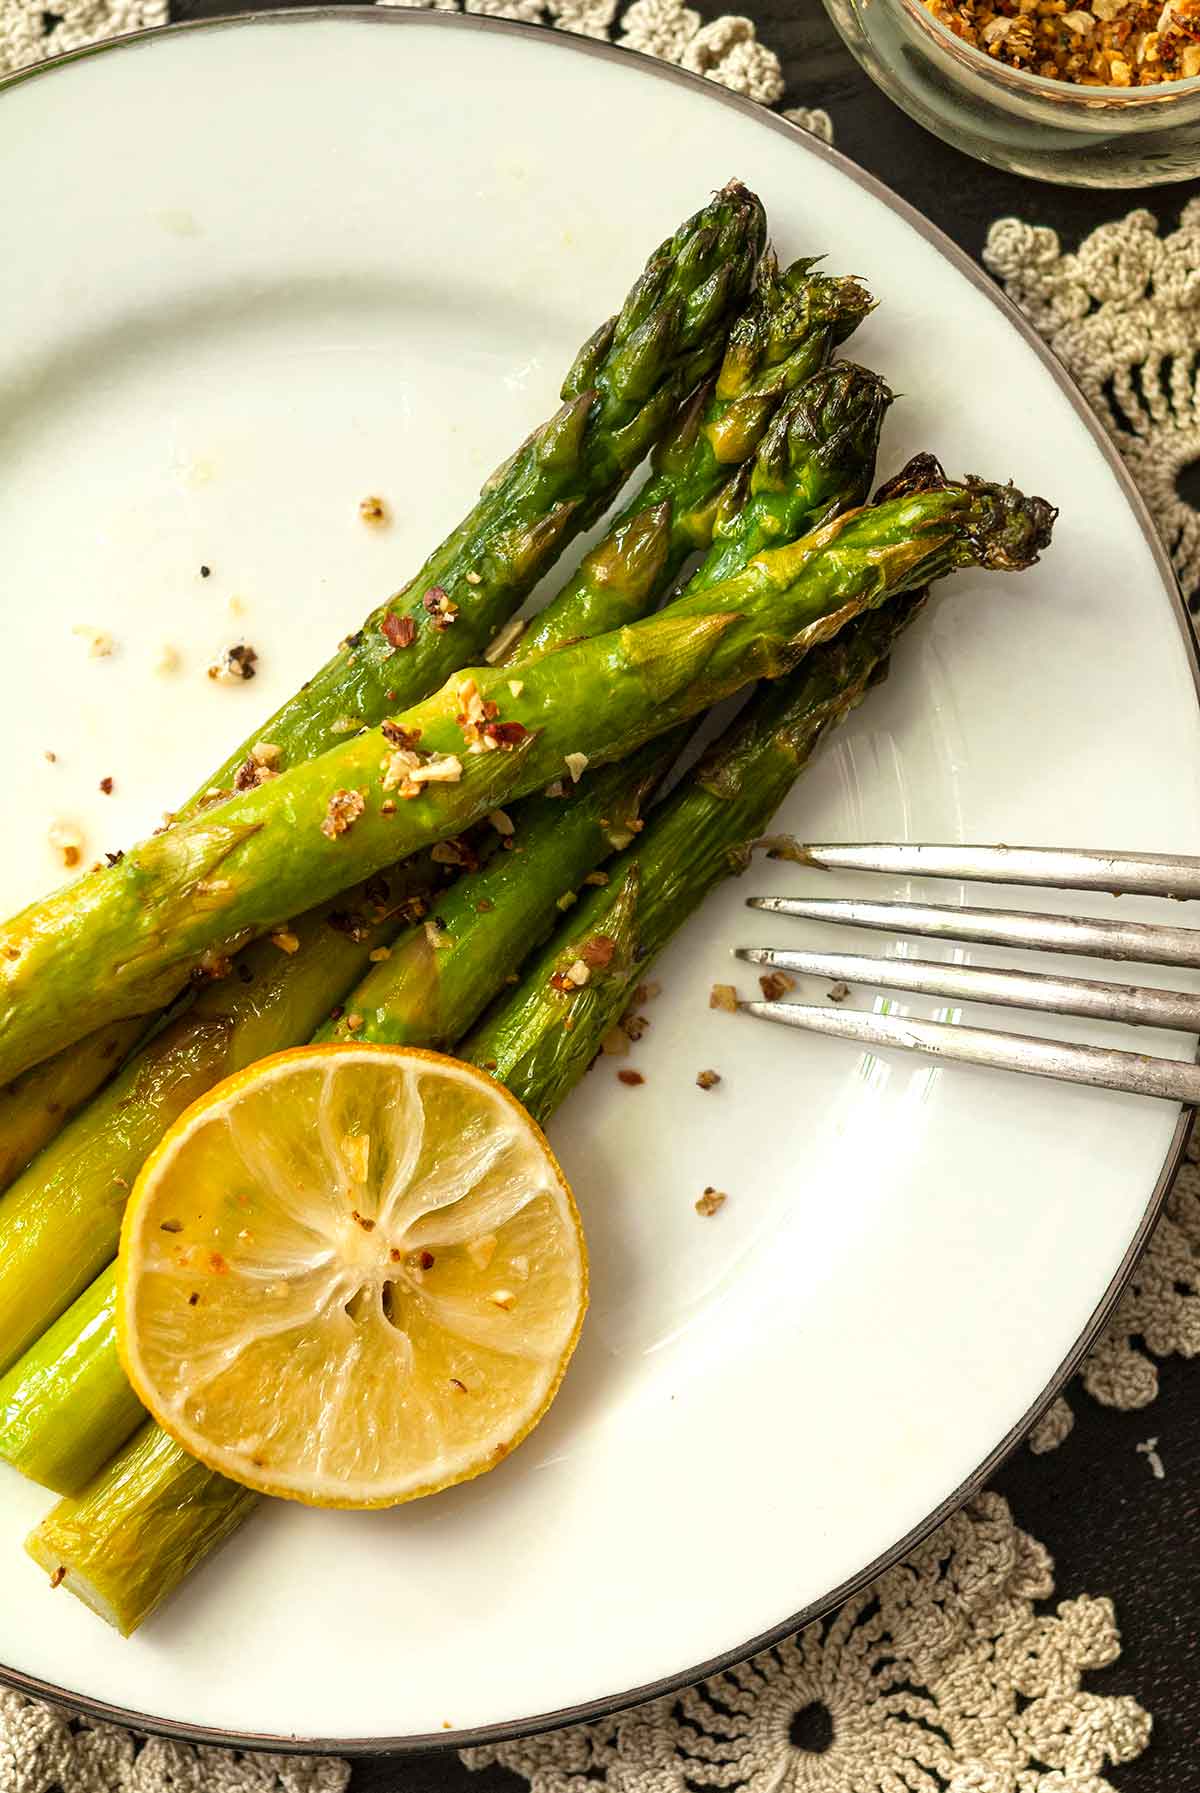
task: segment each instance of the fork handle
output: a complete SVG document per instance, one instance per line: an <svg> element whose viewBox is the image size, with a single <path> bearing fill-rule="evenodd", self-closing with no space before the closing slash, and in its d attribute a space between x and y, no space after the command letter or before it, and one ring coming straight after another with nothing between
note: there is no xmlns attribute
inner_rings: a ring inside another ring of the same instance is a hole
<svg viewBox="0 0 1200 1793"><path fill-rule="evenodd" d="M864 1046L911 1049L935 1058L1044 1076L1051 1079L1196 1105L1200 1103L1200 1065L1114 1049L1091 1047L986 1029L793 1002L743 1002L739 1008L754 1016L806 1031L852 1040Z"/></svg>

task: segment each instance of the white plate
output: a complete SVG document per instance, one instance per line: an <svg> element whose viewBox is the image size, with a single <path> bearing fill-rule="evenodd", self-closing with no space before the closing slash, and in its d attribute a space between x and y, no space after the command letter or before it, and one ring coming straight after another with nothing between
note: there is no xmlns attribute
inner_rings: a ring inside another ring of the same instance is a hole
<svg viewBox="0 0 1200 1793"><path fill-rule="evenodd" d="M853 346L905 394L886 430L884 470L918 448L1050 494L1063 508L1053 552L1021 581L961 577L902 646L894 679L841 731L784 816L811 838L992 839L1200 852L1200 716L1170 577L1111 454L1052 364L968 262L864 176L776 119L703 83L579 40L433 15L379 14L176 30L66 62L0 95L7 264L0 292L0 529L4 566L5 909L48 882L47 819L77 814L96 850L140 833L288 691L461 513L475 485L553 401L562 367L654 243L734 172L763 193L782 253L816 252L867 277L883 303ZM326 1514L283 1505L264 1511L161 1617L128 1643L46 1584L18 1547L47 1500L11 1474L0 1478L0 1662L8 1679L169 1729L322 1739L341 1749L525 1727L688 1675L792 1625L932 1521L1043 1401L1126 1271L1181 1137L1172 1107L882 1056L709 1014L706 997L734 942L793 935L742 909L746 891L797 887L795 869L761 866L713 901L665 959L638 1091L598 1068L553 1128L590 1228L596 1297L578 1359L551 1416L513 1461L479 1483L386 1515ZM243 631L263 655L254 685L213 687L203 664ZM355 513L369 491L395 507L394 527L373 535ZM111 630L113 657L90 659L75 624ZM699 1220L692 1202L709 1182L730 1193L718 1217ZM184 657L173 679L151 671L162 642ZM725 1081L706 1095L693 1078L711 1064Z"/></svg>

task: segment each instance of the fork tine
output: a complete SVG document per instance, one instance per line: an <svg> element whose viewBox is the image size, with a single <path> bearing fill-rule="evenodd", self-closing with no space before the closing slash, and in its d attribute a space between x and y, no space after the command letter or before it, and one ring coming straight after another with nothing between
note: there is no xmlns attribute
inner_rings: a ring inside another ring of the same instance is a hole
<svg viewBox="0 0 1200 1793"><path fill-rule="evenodd" d="M853 899L758 897L746 899L749 907L794 918L840 923L904 934L1013 947L1066 952L1113 960L1200 968L1200 930L1149 924L955 906Z"/></svg>
<svg viewBox="0 0 1200 1793"><path fill-rule="evenodd" d="M935 1058L1039 1075L1052 1079L1191 1104L1200 1103L1200 1066L1186 1062L964 1026L821 1007L795 1002L743 1002L738 1007L753 1016L806 1031L848 1039L867 1047L912 1049Z"/></svg>
<svg viewBox="0 0 1200 1793"><path fill-rule="evenodd" d="M939 962L854 954L738 947L734 955L745 961L811 976L962 1001L970 1001L1200 1033L1200 995L1102 981Z"/></svg>
<svg viewBox="0 0 1200 1793"><path fill-rule="evenodd" d="M907 876L966 879L998 884L1028 884L1051 888L1092 889L1117 894L1158 895L1180 899L1200 899L1200 857L1025 847L891 843L804 844L786 855L821 868L884 872Z"/></svg>

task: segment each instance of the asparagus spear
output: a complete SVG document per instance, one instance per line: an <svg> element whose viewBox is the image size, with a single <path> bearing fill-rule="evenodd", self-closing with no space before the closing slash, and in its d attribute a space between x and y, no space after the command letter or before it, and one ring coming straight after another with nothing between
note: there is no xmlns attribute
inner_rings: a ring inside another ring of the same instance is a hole
<svg viewBox="0 0 1200 1793"><path fill-rule="evenodd" d="M870 295L856 278L816 275L809 260L798 261L781 273L769 254L760 268L757 292L734 324L717 377L711 385L699 388L675 427L654 449L652 477L617 520L618 529L646 505L670 503L673 516L665 552L664 581L670 582L692 550L706 550L711 542L714 509L732 469L750 462L782 398L823 366L874 305ZM565 589L586 625L579 634L596 635L631 619L606 604L602 578L585 578L581 575ZM532 623L521 644L522 659L568 644L569 639L546 612Z"/></svg>
<svg viewBox="0 0 1200 1793"><path fill-rule="evenodd" d="M674 742L640 765L620 763L588 777L565 808L563 795L529 799L520 807L520 856L504 854L445 894L429 919L411 927L355 989L337 1020L322 1027L317 1036L449 1047L476 1019L510 966L514 968L556 920L556 904L618 844L614 827L631 837L638 799L676 752ZM744 566L767 543L860 500L869 484L882 421L891 395L878 375L840 363L808 380L781 414L760 447L753 469L712 514L714 546L688 588L693 595ZM111 1328L113 1278L107 1271L0 1381L0 1454L34 1478L67 1493L81 1485L128 1435L140 1414L116 1361ZM53 1148L0 1208L0 1258L26 1289L38 1291L45 1323L103 1258L98 1253L115 1224L110 1186L114 1170L131 1184L149 1136L165 1129L184 1103L163 1104L135 1130L112 1125L112 1106L103 1099L70 1130L73 1214L90 1201L101 1222L71 1229L94 1240L93 1250L77 1256L73 1281L63 1281L61 1180L41 1176ZM302 1038L260 1027L253 1038L255 1055ZM32 1294L22 1309L26 1338L34 1329ZM128 1110L122 1078L114 1088L117 1115ZM233 1037L225 1045L226 1061L246 1062ZM178 1030L169 1050L187 1052L186 1030ZM570 628L570 604L553 606ZM377 928L370 938L376 953L385 937ZM86 1153L75 1144L80 1133L91 1137ZM298 955L290 964L302 976L305 963ZM5 1362L4 1329L0 1326L0 1363Z"/></svg>
<svg viewBox="0 0 1200 1793"><path fill-rule="evenodd" d="M824 734L863 695L895 636L920 602L919 594L866 617L839 639L817 649L795 678L768 687L693 772L615 867L613 881L575 908L519 988L497 1006L461 1050L518 1092L543 1122L587 1070L604 1034L620 1015L647 962L716 882L745 865L749 849ZM258 1495L200 1466L149 1421L79 1496L61 1501L26 1540L31 1557L126 1636L133 1631L254 1508ZM575 961L587 943L612 945L611 959L571 998L550 987L552 973Z"/></svg>
<svg viewBox="0 0 1200 1793"><path fill-rule="evenodd" d="M925 601L919 590L863 617L811 655L791 678L770 682L697 765L690 777L656 813L644 836L609 866L609 885L589 891L526 971L519 988L501 997L475 1030L460 1043L456 1055L493 1073L543 1124L579 1080L626 1008L652 960L716 884L748 864L751 848L825 734L857 705L878 676L895 639ZM561 975L582 958L591 973L582 988Z"/></svg>
<svg viewBox="0 0 1200 1793"><path fill-rule="evenodd" d="M0 1191L4 1191L88 1098L108 1080L146 1030L146 1019L137 1017L101 1028L66 1051L36 1065L0 1089Z"/></svg>
<svg viewBox="0 0 1200 1793"><path fill-rule="evenodd" d="M757 197L733 181L654 253L618 315L601 326L580 351L562 386L563 409L532 435L489 481L478 503L404 588L368 617L359 632L254 736L280 746L284 766L324 753L338 738L334 727L347 715L371 724L437 688L453 670L481 657L499 626L511 616L568 541L595 522L668 424L679 402L720 360L728 321L749 290L764 243L764 217ZM229 786L254 743L245 743L208 783ZM410 625L414 638L401 646L393 623ZM429 594L439 593L458 608L446 613Z"/></svg>
<svg viewBox="0 0 1200 1793"><path fill-rule="evenodd" d="M178 813L193 816L220 795L258 776L257 748L265 741L273 748L272 767L296 764L326 750L348 721L371 723L430 694L453 670L482 657L497 628L513 614L567 542L601 515L625 479L664 430L682 400L719 360L729 314L746 297L763 244L764 218L758 199L735 181L657 249L617 315L590 337L563 382L563 408L529 439L489 481L478 503L403 589L375 611L310 681L212 775ZM81 1050L0 1098L1 1189L101 1084L143 1031L127 1022L110 1022ZM851 283L813 282L826 299L796 300L795 333L816 340L852 329L868 303ZM781 357L791 327L783 312L791 287L755 302L762 362ZM604 563L588 560L573 580L567 610L586 622L589 596L601 604L614 593L603 581ZM621 520L631 522L638 511L683 494L679 481L669 481ZM549 615L543 625L549 644L558 625Z"/></svg>
<svg viewBox="0 0 1200 1793"><path fill-rule="evenodd" d="M454 676L432 699L253 790L136 847L81 887L54 892L0 929L0 1077L11 1077L108 1020L145 1011L173 991L213 951L226 952L350 884L463 829L569 769L618 758L760 676L777 676L863 610L966 564L1009 571L1029 565L1048 542L1055 512L1046 502L981 480L949 481L931 456L913 462L880 503L841 516L797 542L764 551L742 572L647 619L532 662L514 694L504 668L485 667Z"/></svg>

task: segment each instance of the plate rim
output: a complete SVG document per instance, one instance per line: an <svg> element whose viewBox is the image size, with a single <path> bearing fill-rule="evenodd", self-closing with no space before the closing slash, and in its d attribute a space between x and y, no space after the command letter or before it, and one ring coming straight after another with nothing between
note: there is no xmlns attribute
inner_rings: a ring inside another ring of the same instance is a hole
<svg viewBox="0 0 1200 1793"><path fill-rule="evenodd" d="M1083 1329L1029 1407L974 1470L925 1517L860 1570L779 1623L718 1655L663 1678L566 1707L467 1729L386 1737L320 1737L228 1730L166 1718L90 1698L0 1663L0 1685L90 1718L191 1744L284 1753L351 1757L433 1755L512 1740L602 1718L670 1694L726 1671L788 1638L833 1609L895 1565L984 1487L1068 1382L1109 1319L1149 1241L1180 1166L1196 1116L1183 1108L1134 1236ZM778 133L830 165L905 221L994 306L1034 353L1088 431L1133 514L1172 604L1196 701L1200 708L1200 650L1173 567L1143 497L1112 442L1065 368L1007 295L953 239L879 179L786 117L712 80L626 46L570 33L549 33L544 25L486 15L372 5L317 4L184 20L83 45L0 78L0 103L8 91L77 61L155 40L208 30L315 21L493 33L534 39L583 55L636 64L643 73L689 87Z"/></svg>

